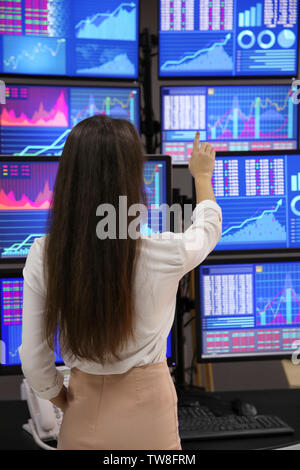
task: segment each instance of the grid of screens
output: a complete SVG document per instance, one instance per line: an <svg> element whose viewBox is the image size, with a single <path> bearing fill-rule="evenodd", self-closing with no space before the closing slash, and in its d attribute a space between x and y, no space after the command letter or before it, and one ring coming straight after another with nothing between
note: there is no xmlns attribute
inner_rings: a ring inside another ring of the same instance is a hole
<svg viewBox="0 0 300 470"><path fill-rule="evenodd" d="M140 101L140 93L138 88L77 87L73 86L27 86L7 85L6 90L6 105L1 105L0 114L0 153L4 155L31 155L35 156L60 155L64 146L65 140L71 129L80 121L96 114L105 114L114 118L119 118L129 120L139 129L140 117L139 111Z"/></svg>
<svg viewBox="0 0 300 470"><path fill-rule="evenodd" d="M120 0L40 0L20 0L6 1L0 0L0 72L7 74L17 74L98 77L124 78L131 79L138 78L138 44L139 0L132 0L128 2Z"/></svg>
<svg viewBox="0 0 300 470"><path fill-rule="evenodd" d="M296 262L251 262L236 264L200 265L200 317L201 321L197 328L199 336L198 347L198 353L199 359L215 359L291 355L293 350L298 349L300 344L300 261Z"/></svg>
<svg viewBox="0 0 300 470"><path fill-rule="evenodd" d="M173 164L186 164L191 155L196 131L200 130L200 140L211 143L217 151L263 151L280 149L292 149L297 148L298 140L298 108L293 101L295 90L289 85L245 85L225 86L219 85L217 86L208 86L162 87L161 91L162 149L163 153L172 156Z"/></svg>
<svg viewBox="0 0 300 470"><path fill-rule="evenodd" d="M298 0L258 0L250 2L246 0L160 0L159 51L159 73L161 77L235 76L295 76L297 72L298 28Z"/></svg>
<svg viewBox="0 0 300 470"><path fill-rule="evenodd" d="M6 260L26 257L35 238L44 236L47 231L49 209L53 194L53 190L58 166L58 160L32 161L13 159L14 161L0 157L0 260ZM161 204L169 203L168 185L170 178L169 174L170 168L166 159L158 159L145 162L144 173L145 190L148 204L148 223L142 226L141 233L148 234L165 231L166 218L159 208Z"/></svg>
<svg viewBox="0 0 300 470"><path fill-rule="evenodd" d="M221 239L214 250L253 250L287 248L300 248L300 151L293 153L282 153L278 152L270 154L232 154L225 156L217 156L212 181L215 194L218 203L222 209L223 219L223 230Z"/></svg>
<svg viewBox="0 0 300 470"><path fill-rule="evenodd" d="M20 358L18 350L22 340L22 316L23 294L23 278L18 276L11 276L7 277L2 275L0 278L0 346L0 366L16 366L20 365ZM174 345L172 339L172 330L167 339L167 343L166 356L171 364L173 359L174 353L173 349ZM57 363L63 362L63 360L60 353L56 353L55 358Z"/></svg>

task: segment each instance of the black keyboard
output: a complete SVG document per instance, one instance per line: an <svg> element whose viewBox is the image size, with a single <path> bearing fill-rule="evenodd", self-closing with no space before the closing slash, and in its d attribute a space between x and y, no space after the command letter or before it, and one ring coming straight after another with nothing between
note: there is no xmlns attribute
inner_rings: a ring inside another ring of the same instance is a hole
<svg viewBox="0 0 300 470"><path fill-rule="evenodd" d="M290 434L294 433L293 429L276 416L258 415L254 417L244 416L240 416L232 414L224 416L216 416L208 407L196 403L178 407L179 433L182 441L195 440L209 440L224 438L231 438L254 437L260 436Z"/></svg>

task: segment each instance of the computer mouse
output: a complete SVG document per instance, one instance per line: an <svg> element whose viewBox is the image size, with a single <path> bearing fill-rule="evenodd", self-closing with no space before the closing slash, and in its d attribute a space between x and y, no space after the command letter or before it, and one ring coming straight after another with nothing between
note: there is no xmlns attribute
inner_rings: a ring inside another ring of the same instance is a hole
<svg viewBox="0 0 300 470"><path fill-rule="evenodd" d="M253 404L237 399L232 402L232 406L233 410L234 411L240 416L244 416L255 417L258 413L256 408Z"/></svg>

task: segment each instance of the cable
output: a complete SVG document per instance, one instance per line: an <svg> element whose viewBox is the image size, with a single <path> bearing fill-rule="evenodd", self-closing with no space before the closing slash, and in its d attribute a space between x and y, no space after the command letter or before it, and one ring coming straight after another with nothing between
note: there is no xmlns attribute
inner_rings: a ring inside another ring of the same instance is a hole
<svg viewBox="0 0 300 470"><path fill-rule="evenodd" d="M40 447L45 450L57 450L57 449L48 445L41 440L40 437L39 437L32 419L29 419L28 422L33 438L36 444Z"/></svg>

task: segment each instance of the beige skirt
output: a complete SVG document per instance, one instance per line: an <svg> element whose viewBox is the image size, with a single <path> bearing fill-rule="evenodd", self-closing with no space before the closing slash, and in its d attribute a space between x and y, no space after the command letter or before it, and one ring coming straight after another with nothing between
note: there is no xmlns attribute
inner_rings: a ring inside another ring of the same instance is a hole
<svg viewBox="0 0 300 470"><path fill-rule="evenodd" d="M182 450L178 430L177 405L177 394L166 361L134 368L123 374L101 375L87 374L75 368L71 369L71 373L68 391L68 405L64 415L58 442L58 449L65 450Z"/></svg>

